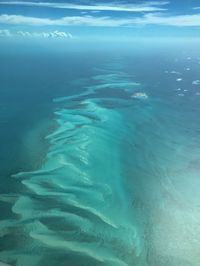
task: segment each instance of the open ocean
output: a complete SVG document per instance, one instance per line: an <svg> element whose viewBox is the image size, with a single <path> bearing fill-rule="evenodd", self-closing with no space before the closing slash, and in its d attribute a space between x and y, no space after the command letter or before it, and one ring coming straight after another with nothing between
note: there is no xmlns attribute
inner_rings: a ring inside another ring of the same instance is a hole
<svg viewBox="0 0 200 266"><path fill-rule="evenodd" d="M104 47L92 51L81 49L46 49L42 46L31 50L9 46L0 51L0 174L1 178L0 195L0 261L15 266L171 266L200 266L200 193L200 50L195 44L192 50L183 45L158 45L125 47L118 50ZM146 98L134 97L138 93L145 93Z"/></svg>

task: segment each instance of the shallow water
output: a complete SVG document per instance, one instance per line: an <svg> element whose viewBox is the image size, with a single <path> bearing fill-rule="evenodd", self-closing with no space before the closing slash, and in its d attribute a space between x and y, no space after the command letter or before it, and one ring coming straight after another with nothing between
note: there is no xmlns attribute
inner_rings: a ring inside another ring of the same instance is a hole
<svg viewBox="0 0 200 266"><path fill-rule="evenodd" d="M33 92L32 108L29 118L36 122L24 127L28 118L20 113L16 118L23 117L21 127L17 131L21 141L17 146L9 145L14 154L20 151L22 159L14 163L5 156L5 162L11 166L4 169L5 189L2 189L1 202L3 212L1 221L0 260L11 265L23 266L58 265L80 266L89 265L173 265L199 265L199 250L200 246L199 227L199 163L200 159L199 144L199 117L200 87L197 81L200 67L198 53L189 56L187 51L176 53L168 51L166 55L161 51L153 51L152 56L145 51L129 51L120 56L114 54L96 55L96 61L88 60L86 71L84 61L74 55L74 67L70 69L67 63L60 63L42 77L43 82L57 66L63 71L64 65L69 69L67 79L63 73L58 72L59 79L54 79L48 91L44 90L40 105L46 107L39 109L34 105L41 93L41 88ZM136 99L131 96L136 92L146 92L148 99ZM77 62L83 62L78 66L82 71L75 72ZM19 101L16 106L27 108ZM65 54L63 62L69 57ZM9 99L3 103L8 106ZM12 120L7 119L10 127ZM17 94L24 95L23 90ZM7 131L2 137L6 139ZM13 97L15 105L17 100Z"/></svg>

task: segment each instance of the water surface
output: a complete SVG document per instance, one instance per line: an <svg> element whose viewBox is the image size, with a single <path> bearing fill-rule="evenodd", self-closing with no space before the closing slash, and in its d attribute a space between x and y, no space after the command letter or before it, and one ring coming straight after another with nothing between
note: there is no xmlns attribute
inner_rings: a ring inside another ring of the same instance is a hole
<svg viewBox="0 0 200 266"><path fill-rule="evenodd" d="M175 50L171 47L166 50L162 47L154 48L130 49L119 53L115 51L82 52L52 51L17 52L1 54L1 65L3 70L0 108L1 126L1 208L0 258L2 262L17 266L106 265L182 265L199 265L200 234L198 225L200 200L198 191L199 185L199 117L200 87L198 74L200 67L200 52L196 50L181 49ZM143 92L148 95L148 99L137 99L132 96L137 92Z"/></svg>

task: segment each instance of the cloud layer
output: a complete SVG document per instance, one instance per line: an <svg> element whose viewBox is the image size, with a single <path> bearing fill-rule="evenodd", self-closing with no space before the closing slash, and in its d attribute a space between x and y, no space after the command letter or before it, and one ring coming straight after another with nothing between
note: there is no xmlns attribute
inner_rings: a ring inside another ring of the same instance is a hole
<svg viewBox="0 0 200 266"><path fill-rule="evenodd" d="M85 16L68 16L57 19L31 17L19 15L8 15L6 14L0 15L0 22L1 24L38 26L91 26L110 27L127 26L132 27L130 26L147 25L156 25L169 26L184 27L182 26L191 27L195 27L200 26L200 14L185 15L169 16L163 15L159 13L149 13L141 17L125 18L115 18L107 16L100 16L100 17L84 15Z"/></svg>
<svg viewBox="0 0 200 266"><path fill-rule="evenodd" d="M0 23L5 24L17 25L46 26L77 26L81 25L86 26L99 26L108 27L123 26L128 25L130 24L132 20L128 19L117 19L109 17L103 16L104 17L84 16L71 16L63 17L58 19L40 18L34 17L30 17L19 15L12 15L2 14L4 15L0 15Z"/></svg>
<svg viewBox="0 0 200 266"><path fill-rule="evenodd" d="M77 4L53 2L37 2L17 1L2 1L0 4L9 5L21 5L25 6L46 7L50 8L69 9L83 10L90 11L116 11L127 12L147 12L162 11L166 10L166 8L161 7L166 5L170 2L164 1L152 1L144 2L140 4L126 4L120 3L122 4L116 2L113 4L106 4L98 3L91 5L85 5Z"/></svg>
<svg viewBox="0 0 200 266"><path fill-rule="evenodd" d="M158 14L146 14L145 16L138 18L134 20L134 23L142 25L160 25L167 26L186 27L195 27L200 26L200 14L183 15L169 16Z"/></svg>

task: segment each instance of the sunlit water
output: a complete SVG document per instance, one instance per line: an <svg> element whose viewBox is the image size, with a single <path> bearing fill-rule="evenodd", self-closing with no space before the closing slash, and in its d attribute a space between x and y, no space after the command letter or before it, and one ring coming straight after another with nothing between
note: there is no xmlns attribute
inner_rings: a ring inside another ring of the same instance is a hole
<svg viewBox="0 0 200 266"><path fill-rule="evenodd" d="M114 55L97 56L93 62L85 62L85 55L75 55L69 57L75 59L74 68L65 62L70 55L65 54L59 57L60 61L40 77L42 66L36 74L40 80L37 90L30 84L29 89L33 96L31 101L25 88L23 75L21 76L23 89L10 98L11 93L2 99L1 107L2 146L17 158L11 158L7 155L3 156L2 171L1 216L0 229L0 260L11 265L24 266L57 266L112 265L143 266L147 265L170 266L199 265L200 235L200 201L199 186L200 154L199 125L200 83L198 73L200 69L200 59L197 54L181 53L155 51L151 56L147 51L134 52L134 50L119 56ZM15 135L12 131L15 127L18 141L9 143L8 134ZM144 92L148 97L143 99L132 97L138 92ZM18 110L15 120L10 119L16 112L12 108ZM9 82L4 80L5 86L10 86ZM36 59L31 58L33 66ZM59 65L58 73L54 72ZM28 73L31 80L33 74Z"/></svg>

